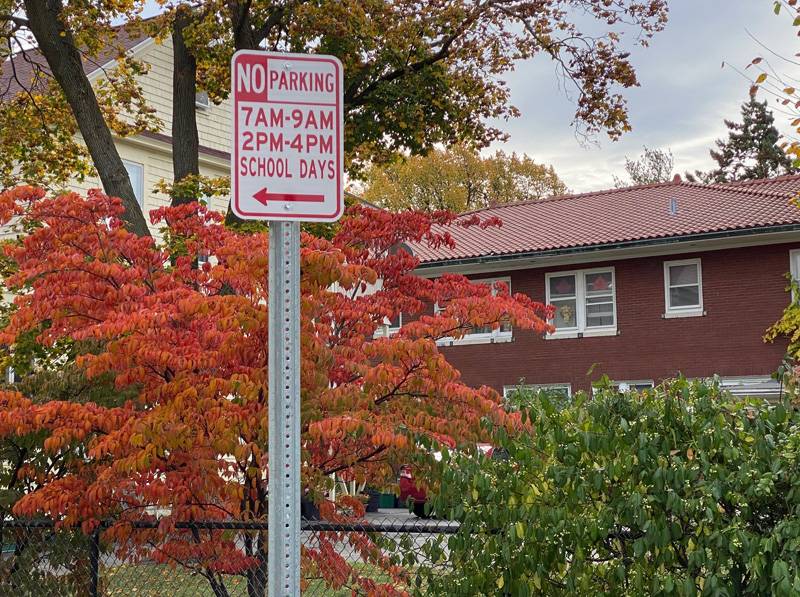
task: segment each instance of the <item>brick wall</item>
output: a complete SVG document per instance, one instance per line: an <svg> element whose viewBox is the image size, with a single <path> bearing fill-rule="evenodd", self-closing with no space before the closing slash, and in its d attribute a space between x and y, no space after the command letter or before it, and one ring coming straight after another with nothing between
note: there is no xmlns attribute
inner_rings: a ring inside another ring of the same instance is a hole
<svg viewBox="0 0 800 597"><path fill-rule="evenodd" d="M443 348L444 355L462 372L464 380L471 385L489 384L501 392L503 385L513 385L524 379L526 383L571 383L573 391L590 388L590 383L604 373L614 380L664 379L681 372L688 377L711 376L769 375L776 370L785 351L786 343L765 344L762 339L767 328L779 318L788 300L785 275L789 270L789 251L800 245L776 245L614 261L584 265L500 272L478 277L511 276L511 292L522 292L539 301L545 301L545 272L611 266L615 268L618 336L563 339L545 339L530 332L515 329L511 343L465 345ZM664 319L664 260L701 258L705 317ZM593 374L587 377L587 372L594 366Z"/></svg>

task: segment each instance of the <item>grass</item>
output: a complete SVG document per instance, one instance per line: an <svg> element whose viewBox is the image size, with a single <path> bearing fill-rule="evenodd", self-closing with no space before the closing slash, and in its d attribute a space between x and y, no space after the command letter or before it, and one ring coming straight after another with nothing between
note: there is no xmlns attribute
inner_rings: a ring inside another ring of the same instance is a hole
<svg viewBox="0 0 800 597"><path fill-rule="evenodd" d="M102 568L100 572L101 595L112 596L132 595L146 597L168 596L173 597L215 597L211 587L206 578L183 568L151 563L125 564ZM322 580L313 580L303 593L315 596L345 597L351 595L350 589L333 590L328 588ZM247 596L246 580L243 576L225 575L225 586L230 597ZM379 582L390 582L391 578L381 570L369 564L354 564L354 568L361 574Z"/></svg>

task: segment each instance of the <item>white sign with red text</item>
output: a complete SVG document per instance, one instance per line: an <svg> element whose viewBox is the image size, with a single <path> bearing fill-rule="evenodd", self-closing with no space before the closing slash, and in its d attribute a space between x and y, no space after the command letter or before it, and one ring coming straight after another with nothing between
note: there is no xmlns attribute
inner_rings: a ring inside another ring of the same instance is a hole
<svg viewBox="0 0 800 597"><path fill-rule="evenodd" d="M328 222L339 220L343 211L343 110L342 65L334 56L279 53L244 50L235 53L232 60L233 146L231 168L232 211L242 219Z"/></svg>

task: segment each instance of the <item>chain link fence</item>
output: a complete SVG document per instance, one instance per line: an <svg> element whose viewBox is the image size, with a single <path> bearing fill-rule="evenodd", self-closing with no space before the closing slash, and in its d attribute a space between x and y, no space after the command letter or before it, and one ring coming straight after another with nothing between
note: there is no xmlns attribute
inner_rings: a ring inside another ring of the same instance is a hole
<svg viewBox="0 0 800 597"><path fill-rule="evenodd" d="M116 595L159 596L262 597L267 595L267 522L215 521L169 524L166 520L107 523L93 530L59 528L48 520L25 521L15 520L1 524L0 595L29 596L109 596ZM448 538L458 532L458 523L394 516L347 524L304 520L302 526L303 573L302 588L304 595L319 596L425 594L426 579L447 573L446 559Z"/></svg>

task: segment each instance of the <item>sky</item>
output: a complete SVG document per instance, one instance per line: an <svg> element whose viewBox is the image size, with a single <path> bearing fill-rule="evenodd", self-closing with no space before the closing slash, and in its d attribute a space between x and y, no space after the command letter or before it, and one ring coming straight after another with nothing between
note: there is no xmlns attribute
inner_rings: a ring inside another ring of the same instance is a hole
<svg viewBox="0 0 800 597"><path fill-rule="evenodd" d="M516 71L505 78L511 88L512 102L522 113L518 119L494 123L510 135L510 139L491 148L527 153L539 162L551 164L573 193L613 188L613 175L624 177L625 157L638 158L644 146L670 149L674 155L676 173L710 168L714 163L707 152L716 138L727 136L723 118L739 120L739 107L748 97L749 83L730 67L721 68L723 61L742 69L756 56L766 52L748 35L748 31L775 51L791 57L800 50L800 41L786 14L774 15L771 0L670 0L670 19L665 30L655 36L649 48L632 48L632 58L641 87L623 92L629 101L629 115L633 130L613 143L603 134L588 145L576 136L571 123L575 107L561 89L552 63L544 56L517 65ZM776 123L784 124L788 118L776 113Z"/></svg>
<svg viewBox="0 0 800 597"><path fill-rule="evenodd" d="M565 95L552 63L545 55L517 64L515 71L503 77L511 88L511 103L521 111L521 116L510 121L497 121L492 123L510 135L507 142L494 144L488 152L498 149L526 153L541 163L552 164L571 192L586 192L614 187L614 175L624 178L625 156L634 159L642 153L643 147L670 149L674 157L676 173L710 169L714 164L708 153L716 138L728 136L722 119L739 120L739 105L747 100L750 83L732 68L721 66L725 62L742 70L755 56L766 53L748 33L782 55L792 56L800 50L800 41L786 13L776 16L772 11L773 0L669 0L670 16L666 29L654 37L649 47L629 46L641 87L622 91L627 99L632 130L615 143L602 134L588 142L577 136L572 125L574 105ZM787 118L776 113L776 121L788 134ZM154 1L148 3L148 13L155 13L159 6Z"/></svg>

